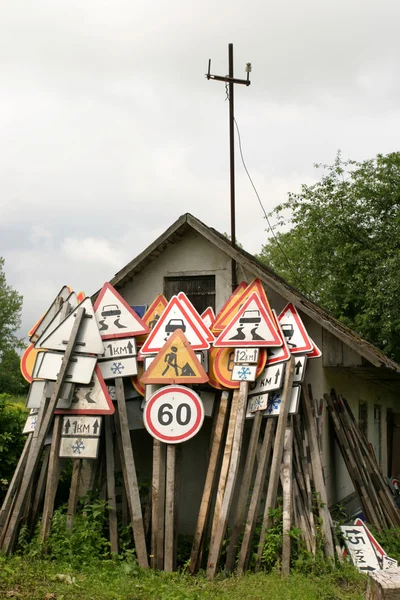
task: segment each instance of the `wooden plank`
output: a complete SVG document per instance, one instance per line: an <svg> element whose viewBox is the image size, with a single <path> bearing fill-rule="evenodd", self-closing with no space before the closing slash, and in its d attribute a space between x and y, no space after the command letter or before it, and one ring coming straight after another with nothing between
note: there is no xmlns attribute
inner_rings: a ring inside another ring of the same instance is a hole
<svg viewBox="0 0 400 600"><path fill-rule="evenodd" d="M306 513L310 529L310 551L315 557L316 553L316 532L314 515L313 510L313 497L311 485L311 471L310 456L308 444L308 440L305 434L304 428L301 427L300 419L300 415L296 415L294 421L294 446L296 454L298 454L299 460L302 466L302 470L305 488L305 493L303 506ZM296 479L297 477L297 469L296 471ZM300 519L302 516L300 513Z"/></svg>
<svg viewBox="0 0 400 600"><path fill-rule="evenodd" d="M82 459L73 459L73 467L71 479L69 497L67 509L66 526L67 530L72 529L76 512L77 503L79 491L79 482L82 463Z"/></svg>
<svg viewBox="0 0 400 600"><path fill-rule="evenodd" d="M213 429L211 439L211 449L205 483L192 546L189 568L189 572L193 574L198 570L200 558L200 550L202 546L211 509L211 503L213 490L216 482L218 461L221 451L227 414L229 393L225 390L221 396L218 411L214 419Z"/></svg>
<svg viewBox="0 0 400 600"><path fill-rule="evenodd" d="M35 528L38 518L41 505L44 497L46 486L47 474L49 461L50 449L50 445L45 447L42 459L42 463L40 472L37 484L33 503L31 516L30 521L30 528L33 529Z"/></svg>
<svg viewBox="0 0 400 600"><path fill-rule="evenodd" d="M281 572L283 577L288 576L290 571L291 547L291 539L290 532L292 524L292 484L293 480L292 476L293 450L293 428L292 424L289 420L285 434L283 460L281 468L283 507L283 522L282 531L283 535L282 558Z"/></svg>
<svg viewBox="0 0 400 600"><path fill-rule="evenodd" d="M155 569L162 570L164 565L164 533L165 511L165 492L166 484L165 480L166 474L166 445L158 440L153 439L153 462L152 485L152 524L151 547L151 566Z"/></svg>
<svg viewBox="0 0 400 600"><path fill-rule="evenodd" d="M377 571L369 573L366 595L366 600L397 600L400 596L400 568L396 567L387 570Z"/></svg>
<svg viewBox="0 0 400 600"><path fill-rule="evenodd" d="M104 416L105 434L105 445L106 467L107 489L107 498L109 523L110 547L112 553L118 553L118 534L117 511L115 481L115 473L114 450L113 436L111 418L110 416Z"/></svg>
<svg viewBox="0 0 400 600"><path fill-rule="evenodd" d="M60 370L40 428L37 428L34 432L32 440L32 445L27 462L24 476L22 480L20 489L10 518L10 522L2 546L2 550L7 553L11 553L15 545L18 534L21 519L30 484L40 460L45 440L47 436L52 421L60 390L66 378L68 367L82 320L85 315L85 309L80 306L77 311L75 320L62 362Z"/></svg>
<svg viewBox="0 0 400 600"><path fill-rule="evenodd" d="M42 520L41 537L44 543L47 539L50 532L52 519L54 510L54 505L60 473L60 467L59 450L62 427L62 417L59 415L55 415L54 422L53 431L49 459L45 497Z"/></svg>
<svg viewBox="0 0 400 600"><path fill-rule="evenodd" d="M280 465L282 461L284 445L284 438L288 420L289 409L293 382L295 361L292 355L286 366L285 373L285 377L279 414L272 460L270 476L259 542L256 563L256 567L260 569L266 529L270 527L271 521L269 514L270 510L275 508L280 475Z"/></svg>
<svg viewBox="0 0 400 600"><path fill-rule="evenodd" d="M328 506L328 501L321 460L319 449L315 424L313 417L311 401L306 384L302 383L302 393L305 423L306 431L309 444L315 490L318 495L320 500L318 504L321 521L321 526L324 543L324 549L326 557L334 558L334 547L332 535L332 521Z"/></svg>
<svg viewBox="0 0 400 600"><path fill-rule="evenodd" d="M258 461L256 476L246 521L242 543L239 555L238 565L237 569L238 575L242 575L247 568L250 557L251 546L255 527L258 517L262 494L271 452L277 420L271 417L267 419L267 422Z"/></svg>
<svg viewBox="0 0 400 600"><path fill-rule="evenodd" d="M176 511L176 446L168 443L166 455L166 482L165 505L165 528L164 551L164 571L169 572L175 571L176 566L175 562L176 552L176 537L175 533Z"/></svg>
<svg viewBox="0 0 400 600"><path fill-rule="evenodd" d="M254 416L249 444L242 478L240 487L239 496L234 516L229 545L227 551L225 570L229 572L234 570L240 537L244 526L248 497L253 474L257 447L262 420L262 411L258 411Z"/></svg>
<svg viewBox="0 0 400 600"><path fill-rule="evenodd" d="M237 416L236 416L231 455L227 480L225 490L215 534L210 546L207 568L207 576L209 579L214 577L217 571L219 558L226 529L233 496L239 465L246 411L249 383L241 381L239 391L235 390L234 397L238 395L237 406Z"/></svg>
<svg viewBox="0 0 400 600"><path fill-rule="evenodd" d="M122 449L125 466L125 478L128 501L131 517L136 553L139 565L143 568L148 568L148 561L141 505L135 463L132 448L126 407L123 382L122 378L116 378L115 380L118 411Z"/></svg>
<svg viewBox="0 0 400 600"><path fill-rule="evenodd" d="M233 394L231 403L228 427L219 478L214 508L214 513L211 530L211 535L210 548L213 544L213 541L215 536L215 532L218 526L222 504L225 492L231 457L233 440L237 415L237 411L239 395L239 390L235 390Z"/></svg>

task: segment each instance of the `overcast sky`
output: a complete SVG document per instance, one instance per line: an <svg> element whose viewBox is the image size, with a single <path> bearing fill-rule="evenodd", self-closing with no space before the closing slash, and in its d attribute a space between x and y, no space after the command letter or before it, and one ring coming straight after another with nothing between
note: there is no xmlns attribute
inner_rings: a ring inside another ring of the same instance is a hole
<svg viewBox="0 0 400 600"><path fill-rule="evenodd" d="M240 128L245 160L267 211L305 183L312 183L319 175L312 166L317 162L332 162L339 147L345 157L361 160L398 149L400 106L399 97L400 3L395 0L302 0L205 0L201 2L109 0L4 0L0 7L0 256L4 256L7 281L24 296L23 334L31 327L64 283L91 295L186 211L222 232L229 231L229 185L228 110L223 83L205 80L208 59L212 58L212 73L226 75L228 68L228 42L234 43L235 76L245 78L244 63L252 61L251 87L236 86L236 117ZM266 224L237 154L237 237L247 250L257 253L266 239Z"/></svg>

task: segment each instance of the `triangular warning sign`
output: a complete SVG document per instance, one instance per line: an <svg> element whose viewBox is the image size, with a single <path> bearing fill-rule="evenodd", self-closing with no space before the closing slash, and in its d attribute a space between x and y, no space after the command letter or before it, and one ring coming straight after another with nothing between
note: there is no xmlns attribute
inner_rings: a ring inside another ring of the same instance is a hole
<svg viewBox="0 0 400 600"><path fill-rule="evenodd" d="M99 367L96 365L93 375L93 381L88 385L76 385L74 391L71 407L68 409L59 409L55 410L55 414L89 414L93 415L98 414L100 415L105 414L109 415L113 414L115 410L107 387L101 374Z"/></svg>
<svg viewBox="0 0 400 600"><path fill-rule="evenodd" d="M129 337L149 333L149 328L114 288L110 283L105 283L98 296L95 303L94 308L96 318L101 336L102 340Z"/></svg>
<svg viewBox="0 0 400 600"><path fill-rule="evenodd" d="M212 334L210 330L206 325L197 311L185 293L181 292L178 295L179 300L185 305L189 312L191 316L203 333L203 334L208 342L213 343L215 339L214 335Z"/></svg>
<svg viewBox="0 0 400 600"><path fill-rule="evenodd" d="M74 353L104 354L104 348L94 316L93 306L90 298L86 298L50 333L46 337L46 332L38 341L34 347L65 351L75 322L77 311L80 308L85 308L85 315L81 323L74 348Z"/></svg>
<svg viewBox="0 0 400 600"><path fill-rule="evenodd" d="M66 299L63 304L61 308L56 313L53 317L49 323L45 323L43 318L43 322L44 328L41 322L39 326L32 339L36 339L35 348L43 348L42 343L57 327L78 305L79 303L77 296L75 292L71 292ZM38 338L36 338L36 332L40 334Z"/></svg>
<svg viewBox="0 0 400 600"><path fill-rule="evenodd" d="M272 319L256 292L253 292L233 319L219 336L215 342L214 347L266 347L281 346L282 342L276 330Z"/></svg>
<svg viewBox="0 0 400 600"><path fill-rule="evenodd" d="M265 291L261 282L258 278L251 282L242 293L237 296L235 302L231 304L227 308L224 313L219 315L213 327L213 331L222 331L226 327L248 299L254 292L256 292L272 320L272 312Z"/></svg>
<svg viewBox="0 0 400 600"><path fill-rule="evenodd" d="M313 343L309 337L297 310L293 304L289 303L280 314L278 318L279 321L288 346L292 354L305 353L313 351Z"/></svg>
<svg viewBox="0 0 400 600"><path fill-rule="evenodd" d="M168 302L164 295L159 294L154 300L149 307L145 313L142 318L143 322L147 325L150 331L153 329L166 307ZM147 336L146 335L142 335L137 337L136 341L138 346L142 345L145 340Z"/></svg>
<svg viewBox="0 0 400 600"><path fill-rule="evenodd" d="M273 318L275 327L280 338L282 342L282 347L273 347L268 349L268 355L267 364L268 366L282 362L283 362L289 359L291 354L286 342L285 336L284 336L279 323L275 310L273 310Z"/></svg>
<svg viewBox="0 0 400 600"><path fill-rule="evenodd" d="M181 302L177 296L173 296L140 350L141 355L158 353L164 345L176 330L180 329L183 331L193 350L209 349L210 345L204 335L202 330L198 325L192 311L185 305Z"/></svg>
<svg viewBox="0 0 400 600"><path fill-rule="evenodd" d="M322 356L322 352L321 351L312 339L310 338L311 341L313 345L313 350L310 352L306 352L307 358L318 358Z"/></svg>
<svg viewBox="0 0 400 600"><path fill-rule="evenodd" d="M148 384L175 384L204 383L208 381L208 376L195 354L190 344L181 329L177 329L167 341L150 365L141 378L141 383Z"/></svg>
<svg viewBox="0 0 400 600"><path fill-rule="evenodd" d="M48 326L59 312L62 305L70 296L72 292L68 286L63 286L44 315L41 317L28 333L28 337L32 343L35 343L46 329Z"/></svg>
<svg viewBox="0 0 400 600"><path fill-rule="evenodd" d="M237 287L231 295L227 300L219 312L216 316L216 320L213 327L213 331L222 331L223 328L219 329L218 322L224 318L226 314L230 309L236 302L239 297L243 294L244 290L248 287L247 283L243 281ZM217 325L217 328L214 326Z"/></svg>
<svg viewBox="0 0 400 600"><path fill-rule="evenodd" d="M201 318L207 327L211 330L216 320L216 317L214 311L212 307L208 307L201 315Z"/></svg>

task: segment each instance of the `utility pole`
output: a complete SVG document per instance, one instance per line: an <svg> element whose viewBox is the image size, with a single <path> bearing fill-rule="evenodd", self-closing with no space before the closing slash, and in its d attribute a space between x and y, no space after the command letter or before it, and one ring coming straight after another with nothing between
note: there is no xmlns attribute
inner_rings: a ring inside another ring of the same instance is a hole
<svg viewBox="0 0 400 600"><path fill-rule="evenodd" d="M246 63L246 69L247 76L246 80L234 78L233 55L233 45L231 42L228 47L228 62L229 68L227 76L221 76L210 74L211 64L211 59L209 59L207 79L222 81L227 85L227 92L229 100L229 133L230 155L230 209L231 231L231 243L234 248L236 247L236 231L235 208L235 165L234 144L235 140L234 131L235 124L234 111L234 84L250 85L249 75L251 71L251 63ZM236 261L232 258L231 275L232 291L237 287L237 282Z"/></svg>

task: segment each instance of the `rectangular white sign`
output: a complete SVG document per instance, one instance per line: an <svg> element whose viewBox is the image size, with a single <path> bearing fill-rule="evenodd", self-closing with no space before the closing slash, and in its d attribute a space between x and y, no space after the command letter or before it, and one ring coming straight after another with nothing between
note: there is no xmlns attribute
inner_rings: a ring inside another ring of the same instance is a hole
<svg viewBox="0 0 400 600"><path fill-rule="evenodd" d="M73 355L68 366L66 382L71 383L79 383L88 384L91 380L97 360L96 356ZM64 354L62 353L46 351L48 352L38 353L33 372L33 377L43 379L56 380L60 371Z"/></svg>
<svg viewBox="0 0 400 600"><path fill-rule="evenodd" d="M263 401L266 396L268 400L267 408L264 410L263 417L272 416L278 416L280 412L282 390L278 390L269 393L250 397L249 401L256 403L258 399ZM289 414L295 414L298 412L300 393L300 386L293 386L290 401ZM254 416L254 413L250 412L248 408L246 415L246 418L250 418Z"/></svg>
<svg viewBox="0 0 400 600"><path fill-rule="evenodd" d="M60 441L60 447L59 456L68 458L93 459L97 458L99 446L99 438L95 437L91 438L87 437L62 437Z"/></svg>
<svg viewBox="0 0 400 600"><path fill-rule="evenodd" d="M258 378L254 384L250 386L249 392L249 396L259 395L273 391L278 390L282 387L284 374L286 365L283 363L279 363L279 364L267 366Z"/></svg>
<svg viewBox="0 0 400 600"><path fill-rule="evenodd" d="M304 380L306 368L307 357L305 356L295 356L295 364L294 377L293 382L296 383L300 383Z"/></svg>
<svg viewBox="0 0 400 600"><path fill-rule="evenodd" d="M234 352L234 363L240 363L257 364L259 359L259 348L236 348Z"/></svg>
<svg viewBox="0 0 400 600"><path fill-rule="evenodd" d="M349 553L354 564L359 571L366 572L380 570L379 563L375 551L366 531L363 526L349 525L349 526L340 526Z"/></svg>
<svg viewBox="0 0 400 600"><path fill-rule="evenodd" d="M62 436L70 436L74 437L78 436L83 437L100 437L102 420L101 416L85 416L71 415L63 418Z"/></svg>
<svg viewBox="0 0 400 600"><path fill-rule="evenodd" d="M28 394L26 406L31 409L40 408L41 403L43 398L50 398L53 392L55 383L53 381L39 380L34 380L31 384ZM74 384L68 384L63 385L61 389L60 396L57 402L57 409L69 408L71 405L73 394L73 390Z"/></svg>
<svg viewBox="0 0 400 600"><path fill-rule="evenodd" d="M34 431L37 421L38 409L32 409L30 412L29 416L28 416L22 432L24 434L28 434Z"/></svg>
<svg viewBox="0 0 400 600"><path fill-rule="evenodd" d="M232 370L231 377L231 381L247 381L251 382L255 381L256 377L257 365L234 365Z"/></svg>
<svg viewBox="0 0 400 600"><path fill-rule="evenodd" d="M260 411L264 411L267 409L268 405L268 394L264 394L261 396L257 396L253 398L249 398L247 410L247 413L254 413Z"/></svg>
<svg viewBox="0 0 400 600"><path fill-rule="evenodd" d="M108 359L112 359L114 360L118 358L132 356L136 356L137 354L135 337L130 338L114 339L107 340L103 340L104 354L99 357L99 360Z"/></svg>
<svg viewBox="0 0 400 600"><path fill-rule="evenodd" d="M138 372L137 367L137 361L136 357L123 357L121 358L109 359L105 361L99 361L98 365L104 380L113 379L120 377L125 377L130 376L137 375Z"/></svg>

